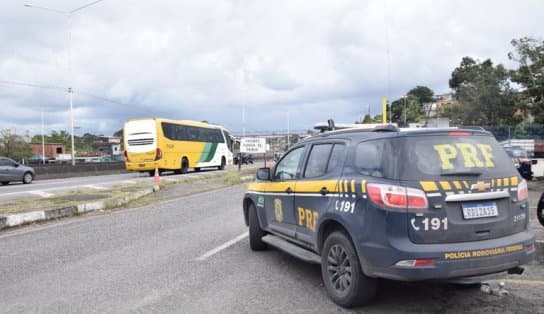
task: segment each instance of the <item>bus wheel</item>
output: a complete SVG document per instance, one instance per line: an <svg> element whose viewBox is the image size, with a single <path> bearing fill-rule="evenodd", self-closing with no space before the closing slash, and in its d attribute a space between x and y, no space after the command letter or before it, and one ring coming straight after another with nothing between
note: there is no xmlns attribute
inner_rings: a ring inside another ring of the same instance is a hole
<svg viewBox="0 0 544 314"><path fill-rule="evenodd" d="M188 167L188 159L184 157L182 159L181 166L180 173L187 173Z"/></svg>
<svg viewBox="0 0 544 314"><path fill-rule="evenodd" d="M221 165L219 167L218 165L218 170L224 170L226 165L226 162L225 157L222 157L221 161Z"/></svg>

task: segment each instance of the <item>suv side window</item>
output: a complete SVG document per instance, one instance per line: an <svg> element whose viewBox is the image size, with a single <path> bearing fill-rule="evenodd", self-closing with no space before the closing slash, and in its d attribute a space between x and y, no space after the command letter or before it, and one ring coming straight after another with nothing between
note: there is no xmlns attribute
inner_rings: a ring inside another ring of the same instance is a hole
<svg viewBox="0 0 544 314"><path fill-rule="evenodd" d="M342 167L343 157L344 157L345 145L343 144L335 144L332 151L329 161L327 169L327 173L330 173L336 170L341 167Z"/></svg>
<svg viewBox="0 0 544 314"><path fill-rule="evenodd" d="M332 144L322 144L318 145L314 145L311 150L308 159L304 176L306 178L310 178L317 177L321 176L325 174L327 169L327 163L329 159L330 151L331 153Z"/></svg>
<svg viewBox="0 0 544 314"><path fill-rule="evenodd" d="M8 159L2 158L0 158L0 166L10 166L11 164L11 163Z"/></svg>
<svg viewBox="0 0 544 314"><path fill-rule="evenodd" d="M374 140L360 143L356 146L354 165L358 172L364 175L382 178L392 178L392 172L394 171L391 166L395 164L384 159L391 161L394 155L390 140Z"/></svg>
<svg viewBox="0 0 544 314"><path fill-rule="evenodd" d="M306 178L312 178L322 176L332 172L341 166L341 160L345 148L345 144L320 144L313 146L309 155L304 176Z"/></svg>
<svg viewBox="0 0 544 314"><path fill-rule="evenodd" d="M296 178L297 172L298 167L302 156L304 151L304 147L300 147L291 151L280 160L275 169L274 180L291 180Z"/></svg>

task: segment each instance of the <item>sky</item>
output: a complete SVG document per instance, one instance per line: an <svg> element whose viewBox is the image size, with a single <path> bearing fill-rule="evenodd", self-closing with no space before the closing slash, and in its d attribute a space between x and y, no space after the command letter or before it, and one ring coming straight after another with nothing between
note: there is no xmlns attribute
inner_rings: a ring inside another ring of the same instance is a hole
<svg viewBox="0 0 544 314"><path fill-rule="evenodd" d="M128 119L150 117L207 121L225 126L235 134L270 131L301 131L312 129L314 124L332 118L338 123L352 123L370 111L373 116L380 113L382 95L393 101L418 85L428 86L437 94L449 93L448 80L464 56L501 63L510 69L517 66L508 59L512 39L527 36L542 40L544 27L544 0L496 1L413 1L277 0L273 1L219 0L104 0L70 14L62 14L94 2L90 0L1 0L0 5L0 130L9 128L20 134L41 134L42 124L46 134L56 130L70 130L71 120L68 87L73 89L73 113L76 136L88 133L111 135Z"/></svg>

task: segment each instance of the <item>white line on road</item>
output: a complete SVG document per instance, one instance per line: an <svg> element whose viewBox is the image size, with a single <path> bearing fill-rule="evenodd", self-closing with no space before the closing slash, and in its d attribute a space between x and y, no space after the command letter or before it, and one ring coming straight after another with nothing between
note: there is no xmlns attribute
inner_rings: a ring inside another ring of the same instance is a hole
<svg viewBox="0 0 544 314"><path fill-rule="evenodd" d="M109 189L101 186L91 185L86 185L83 187L85 187L97 190L107 190Z"/></svg>
<svg viewBox="0 0 544 314"><path fill-rule="evenodd" d="M214 255L231 246L240 241L248 236L248 232L246 232L229 241L207 252L201 256L196 259L196 261L202 261Z"/></svg>
<svg viewBox="0 0 544 314"><path fill-rule="evenodd" d="M44 198L48 198L53 196L55 194L53 194L38 190L34 191L30 191L26 192L28 193L40 196Z"/></svg>

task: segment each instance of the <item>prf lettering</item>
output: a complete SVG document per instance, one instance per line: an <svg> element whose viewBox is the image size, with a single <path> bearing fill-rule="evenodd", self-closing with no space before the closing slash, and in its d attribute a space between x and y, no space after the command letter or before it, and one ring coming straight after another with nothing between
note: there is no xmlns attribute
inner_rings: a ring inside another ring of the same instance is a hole
<svg viewBox="0 0 544 314"><path fill-rule="evenodd" d="M484 167L495 167L493 160L492 149L490 145L484 144L479 144L475 145L466 143L459 143L455 144L442 144L433 146L434 150L438 153L441 161L441 168L444 170L450 170L455 168L451 161L455 159L460 155L463 159L465 168Z"/></svg>
<svg viewBox="0 0 544 314"><path fill-rule="evenodd" d="M309 229L313 231L315 231L315 229L318 217L318 213L317 211L313 211L309 209L305 209L301 207L297 207L298 213L298 225L300 226L304 226Z"/></svg>

